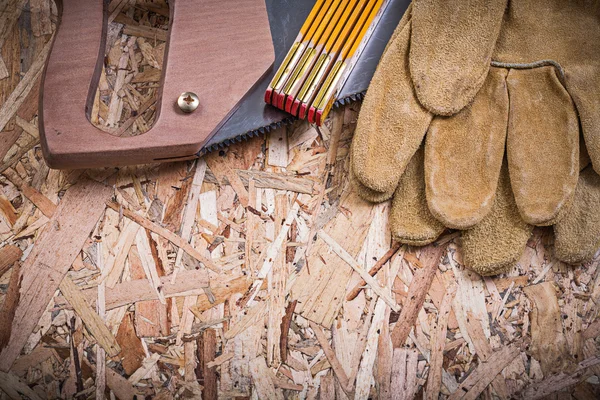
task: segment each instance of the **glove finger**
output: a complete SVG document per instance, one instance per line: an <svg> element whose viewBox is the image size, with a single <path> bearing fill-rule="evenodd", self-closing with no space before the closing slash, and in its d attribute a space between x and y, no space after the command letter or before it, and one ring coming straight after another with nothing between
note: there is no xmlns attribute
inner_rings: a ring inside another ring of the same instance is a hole
<svg viewBox="0 0 600 400"><path fill-rule="evenodd" d="M440 117L434 118L426 137L425 157L425 177L427 202L432 214L448 228L465 229L471 227L482 220L492 208L504 155L509 104L506 83L507 69L492 68L485 83L471 104L457 114L448 118Z"/></svg>
<svg viewBox="0 0 600 400"><path fill-rule="evenodd" d="M462 232L462 242L463 258L466 267L484 276L494 275L505 272L519 260L524 250L533 228L522 220L513 195L507 168L505 163L501 171L496 197L491 211L480 223L469 229Z"/></svg>
<svg viewBox="0 0 600 400"><path fill-rule="evenodd" d="M391 233L395 240L401 243L420 246L428 244L436 240L445 228L442 223L436 220L430 212L425 199L424 164L424 150L421 146L412 158L401 178L393 197L390 215L390 221Z"/></svg>
<svg viewBox="0 0 600 400"><path fill-rule="evenodd" d="M370 202L377 203L383 202L389 200L393 195L395 191L385 192L378 192L371 189L367 187L357 180L351 168L349 175L351 185L357 192L360 197L365 200Z"/></svg>
<svg viewBox="0 0 600 400"><path fill-rule="evenodd" d="M582 66L581 67L571 68L566 72L566 86L574 101L576 106L587 149L593 166L596 172L600 174L600 72L597 67Z"/></svg>
<svg viewBox="0 0 600 400"><path fill-rule="evenodd" d="M352 145L353 171L357 180L367 187L377 192L386 193L394 191L406 166L421 143L432 117L418 102L414 94L408 71L408 53L410 33L410 23L400 24L402 29L388 45L370 85L361 110Z"/></svg>
<svg viewBox="0 0 600 400"><path fill-rule="evenodd" d="M600 247L600 205L600 177L591 166L581 172L572 206L568 210L560 221L554 225L555 239L555 254L559 260L572 264L580 264L591 260L596 252Z"/></svg>
<svg viewBox="0 0 600 400"><path fill-rule="evenodd" d="M541 67L533 69L523 70L511 69L507 79L510 105L507 144L508 165L513 191L518 208L525 222L535 225L551 225L560 219L562 210L569 205L576 188L579 169L579 128L576 110L571 98L558 79L553 67Z"/></svg>
<svg viewBox="0 0 600 400"><path fill-rule="evenodd" d="M370 202L377 203L383 202L389 200L393 196L395 189L391 190L387 192L379 192L372 189L362 184L356 177L354 173L354 165L353 148L355 143L354 140L351 144L349 153L350 157L349 164L349 178L351 185L357 192L360 197L365 200Z"/></svg>
<svg viewBox="0 0 600 400"><path fill-rule="evenodd" d="M413 0L410 69L417 96L422 105L433 113L440 115L452 115L468 105L482 86L487 76L494 47L499 35L507 0L491 1L473 0L466 3L462 0Z"/></svg>

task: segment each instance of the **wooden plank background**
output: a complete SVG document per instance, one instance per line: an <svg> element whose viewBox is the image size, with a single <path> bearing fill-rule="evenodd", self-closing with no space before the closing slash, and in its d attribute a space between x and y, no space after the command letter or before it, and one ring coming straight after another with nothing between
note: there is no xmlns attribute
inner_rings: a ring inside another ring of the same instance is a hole
<svg viewBox="0 0 600 400"><path fill-rule="evenodd" d="M55 4L48 0L4 0L0 10L0 398L197 398L294 399L529 398L599 399L600 355L598 348L600 285L599 260L575 268L552 258L553 237L549 229L536 229L519 263L508 274L484 279L461 266L460 233L448 232L433 246L418 248L392 244L387 228L388 204L372 205L359 200L348 182L348 151L360 107L356 104L334 111L324 127L318 129L300 122L190 162L105 169L64 171L48 170L40 154L37 114L38 82L57 20ZM141 135L152 126L168 23L168 5L162 0L112 0L106 57L91 122L116 135ZM375 266L379 273L370 280L366 272Z"/></svg>

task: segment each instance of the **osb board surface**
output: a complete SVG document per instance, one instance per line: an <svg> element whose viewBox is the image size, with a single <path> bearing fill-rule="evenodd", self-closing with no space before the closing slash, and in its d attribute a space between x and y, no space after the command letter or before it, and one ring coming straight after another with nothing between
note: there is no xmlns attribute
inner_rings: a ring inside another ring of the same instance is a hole
<svg viewBox="0 0 600 400"><path fill-rule="evenodd" d="M56 19L47 0L10 0L0 5L0 296L0 398L10 398L230 398L360 398L562 398L588 399L599 398L598 303L600 296L600 259L584 266L568 266L554 259L551 232L536 229L518 265L506 275L484 279L462 268L459 234L447 232L435 247L415 248L396 246L387 233L387 205L368 205L356 197L348 184L348 150L358 114L357 105L336 112L320 131L301 123L194 161L103 170L50 171L41 158L37 129L36 84ZM161 29L166 27L164 2L137 3L126 0L113 2L112 45L98 96L97 124L137 135L152 123L155 70L160 70ZM361 281L358 272L389 258L379 272L353 300L346 298Z"/></svg>

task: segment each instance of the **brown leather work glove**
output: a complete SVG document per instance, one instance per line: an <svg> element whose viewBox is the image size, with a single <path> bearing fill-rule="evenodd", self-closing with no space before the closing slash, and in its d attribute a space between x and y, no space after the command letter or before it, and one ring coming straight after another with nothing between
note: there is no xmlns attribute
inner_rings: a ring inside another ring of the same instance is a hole
<svg viewBox="0 0 600 400"><path fill-rule="evenodd" d="M527 224L548 225L560 222L569 213L579 173L579 114L584 135L593 162L600 159L598 126L600 107L598 62L600 41L599 15L596 3L549 1L513 1L506 10L506 1L470 2L466 10L458 7L457 1L414 0L387 47L364 102L352 148L352 174L362 196L370 201L382 201L394 195L391 224L395 239L412 244L423 244L433 241L445 227L467 229L464 239L465 253L475 232L500 232L491 221L502 221L503 227L513 229L498 236L515 248L515 237L524 245L531 229ZM492 218L496 204L513 197L505 185L509 182L514 194L513 203L518 211L507 213L501 218ZM492 263L473 260L472 264L486 264L486 274L516 257L514 250L496 258ZM422 159L417 150L423 147L423 167L410 167L411 159ZM501 176L505 147L510 178ZM560 224L556 226L558 249ZM421 207L419 213L413 210L418 202ZM588 82L591 90L581 90Z"/></svg>

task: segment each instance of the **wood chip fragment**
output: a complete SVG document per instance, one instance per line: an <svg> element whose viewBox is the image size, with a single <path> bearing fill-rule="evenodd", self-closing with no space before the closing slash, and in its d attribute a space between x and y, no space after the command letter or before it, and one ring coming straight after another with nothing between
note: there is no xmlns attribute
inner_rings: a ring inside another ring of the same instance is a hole
<svg viewBox="0 0 600 400"><path fill-rule="evenodd" d="M442 256L446 249L445 245L434 246L423 249L420 262L424 267L417 271L409 287L409 291L407 296L407 300L403 305L399 318L392 332L392 341L395 348L402 346L406 340L417 318L418 314L422 307L426 295L433 280Z"/></svg>
<svg viewBox="0 0 600 400"><path fill-rule="evenodd" d="M216 357L211 361L206 364L206 368L213 368L222 364L230 360L234 357L234 353L225 353Z"/></svg>
<svg viewBox="0 0 600 400"><path fill-rule="evenodd" d="M426 387L426 399L434 400L438 398L441 391L442 377L442 370L443 356L446 343L446 339L448 320L453 300L456 293L456 285L451 281L447 287L441 303L441 306L438 312L437 320L431 336L431 349L429 374Z"/></svg>
<svg viewBox="0 0 600 400"><path fill-rule="evenodd" d="M391 392L393 400L413 400L417 389L417 372L418 352L415 350L400 348L395 348L393 351L393 358L391 376Z"/></svg>
<svg viewBox="0 0 600 400"><path fill-rule="evenodd" d="M69 277L64 277L59 287L63 295L72 306L84 323L87 329L102 348L106 350L107 354L112 357L117 355L122 350L116 340L116 339L96 312L90 306L87 302L85 296L77 286L72 281Z"/></svg>
<svg viewBox="0 0 600 400"><path fill-rule="evenodd" d="M57 206L45 196L38 191L32 187L27 185L23 185L20 189L25 196L45 215L50 218L51 218L55 211Z"/></svg>
<svg viewBox="0 0 600 400"><path fill-rule="evenodd" d="M284 190L298 193L313 194L314 192L314 181L310 179L292 174L277 173L264 171L246 170L236 170L242 182L245 186L249 186L250 179L255 180L255 187L279 190ZM225 177L224 182L230 183L228 182Z"/></svg>
<svg viewBox="0 0 600 400"><path fill-rule="evenodd" d="M17 261L22 257L23 253L20 248L13 245L8 245L0 248L0 277L6 273L14 264Z"/></svg>
<svg viewBox="0 0 600 400"><path fill-rule="evenodd" d="M122 361L123 368L128 375L130 375L141 367L143 359L145 358L145 352L141 341L136 334L131 313L127 313L119 326L119 329L116 335L116 339L122 351L119 355Z"/></svg>
<svg viewBox="0 0 600 400"><path fill-rule="evenodd" d="M106 309L110 310L140 301L159 300L158 295L155 289L151 287L146 279L138 279L117 284L114 288L106 288ZM204 293L204 288L209 286L209 281L208 274L204 271L193 270L183 272L178 275L174 283L171 283L171 276L165 276L160 278L161 286L161 292L165 298L169 298L190 295L198 295ZM95 301L94 299L97 295L97 289L91 288L84 291L87 299L92 306Z"/></svg>
<svg viewBox="0 0 600 400"><path fill-rule="evenodd" d="M295 301L290 302L286 308L284 315L281 321L281 329L280 327L281 334L279 342L280 358L283 363L287 362L288 347L289 331L294 311L297 304L297 300L293 300Z"/></svg>
<svg viewBox="0 0 600 400"><path fill-rule="evenodd" d="M11 326L12 326L16 310L20 297L21 281L22 277L21 272L21 265L19 262L15 262L12 270L7 293L0 309L0 352L8 345L11 334Z"/></svg>
<svg viewBox="0 0 600 400"><path fill-rule="evenodd" d="M251 375L257 392L258 398L263 399L283 400L283 394L280 390L276 389L273 380L272 374L267 366L264 358L259 356L250 361L249 366L250 375Z"/></svg>
<svg viewBox="0 0 600 400"><path fill-rule="evenodd" d="M284 168L288 166L288 144L287 131L285 127L283 127L269 132L267 139L268 147L267 153L268 165L275 167L279 167Z"/></svg>
<svg viewBox="0 0 600 400"><path fill-rule="evenodd" d="M216 335L215 331L212 329L207 329L197 341L198 351L198 358L199 362L196 371L196 376L200 383L203 387L202 392L202 398L208 400L216 400L218 397L218 389L217 374L215 370L208 365L215 362L215 355L217 350Z"/></svg>
<svg viewBox="0 0 600 400"><path fill-rule="evenodd" d="M540 361L544 374L548 375L555 372L572 370L574 366L574 362L570 357L562 327L560 311L556 294L552 282L545 282L540 284L529 286L524 288L524 292L530 299L533 303L533 308L530 315L531 323L531 351L533 356Z"/></svg>
<svg viewBox="0 0 600 400"><path fill-rule="evenodd" d="M375 276L382 267L386 263L400 250L401 244L396 241L392 246L386 253L383 257L380 258L377 262L367 273L371 276ZM346 296L346 301L351 301L355 299L360 293L364 287L367 283L362 279Z"/></svg>
<svg viewBox="0 0 600 400"><path fill-rule="evenodd" d="M312 322L310 324L311 328L315 333L315 335L324 353L327 358L342 389L349 398L352 398L353 386L353 382L349 380L343 367L337 358L334 351L332 350L324 333L321 327Z"/></svg>

